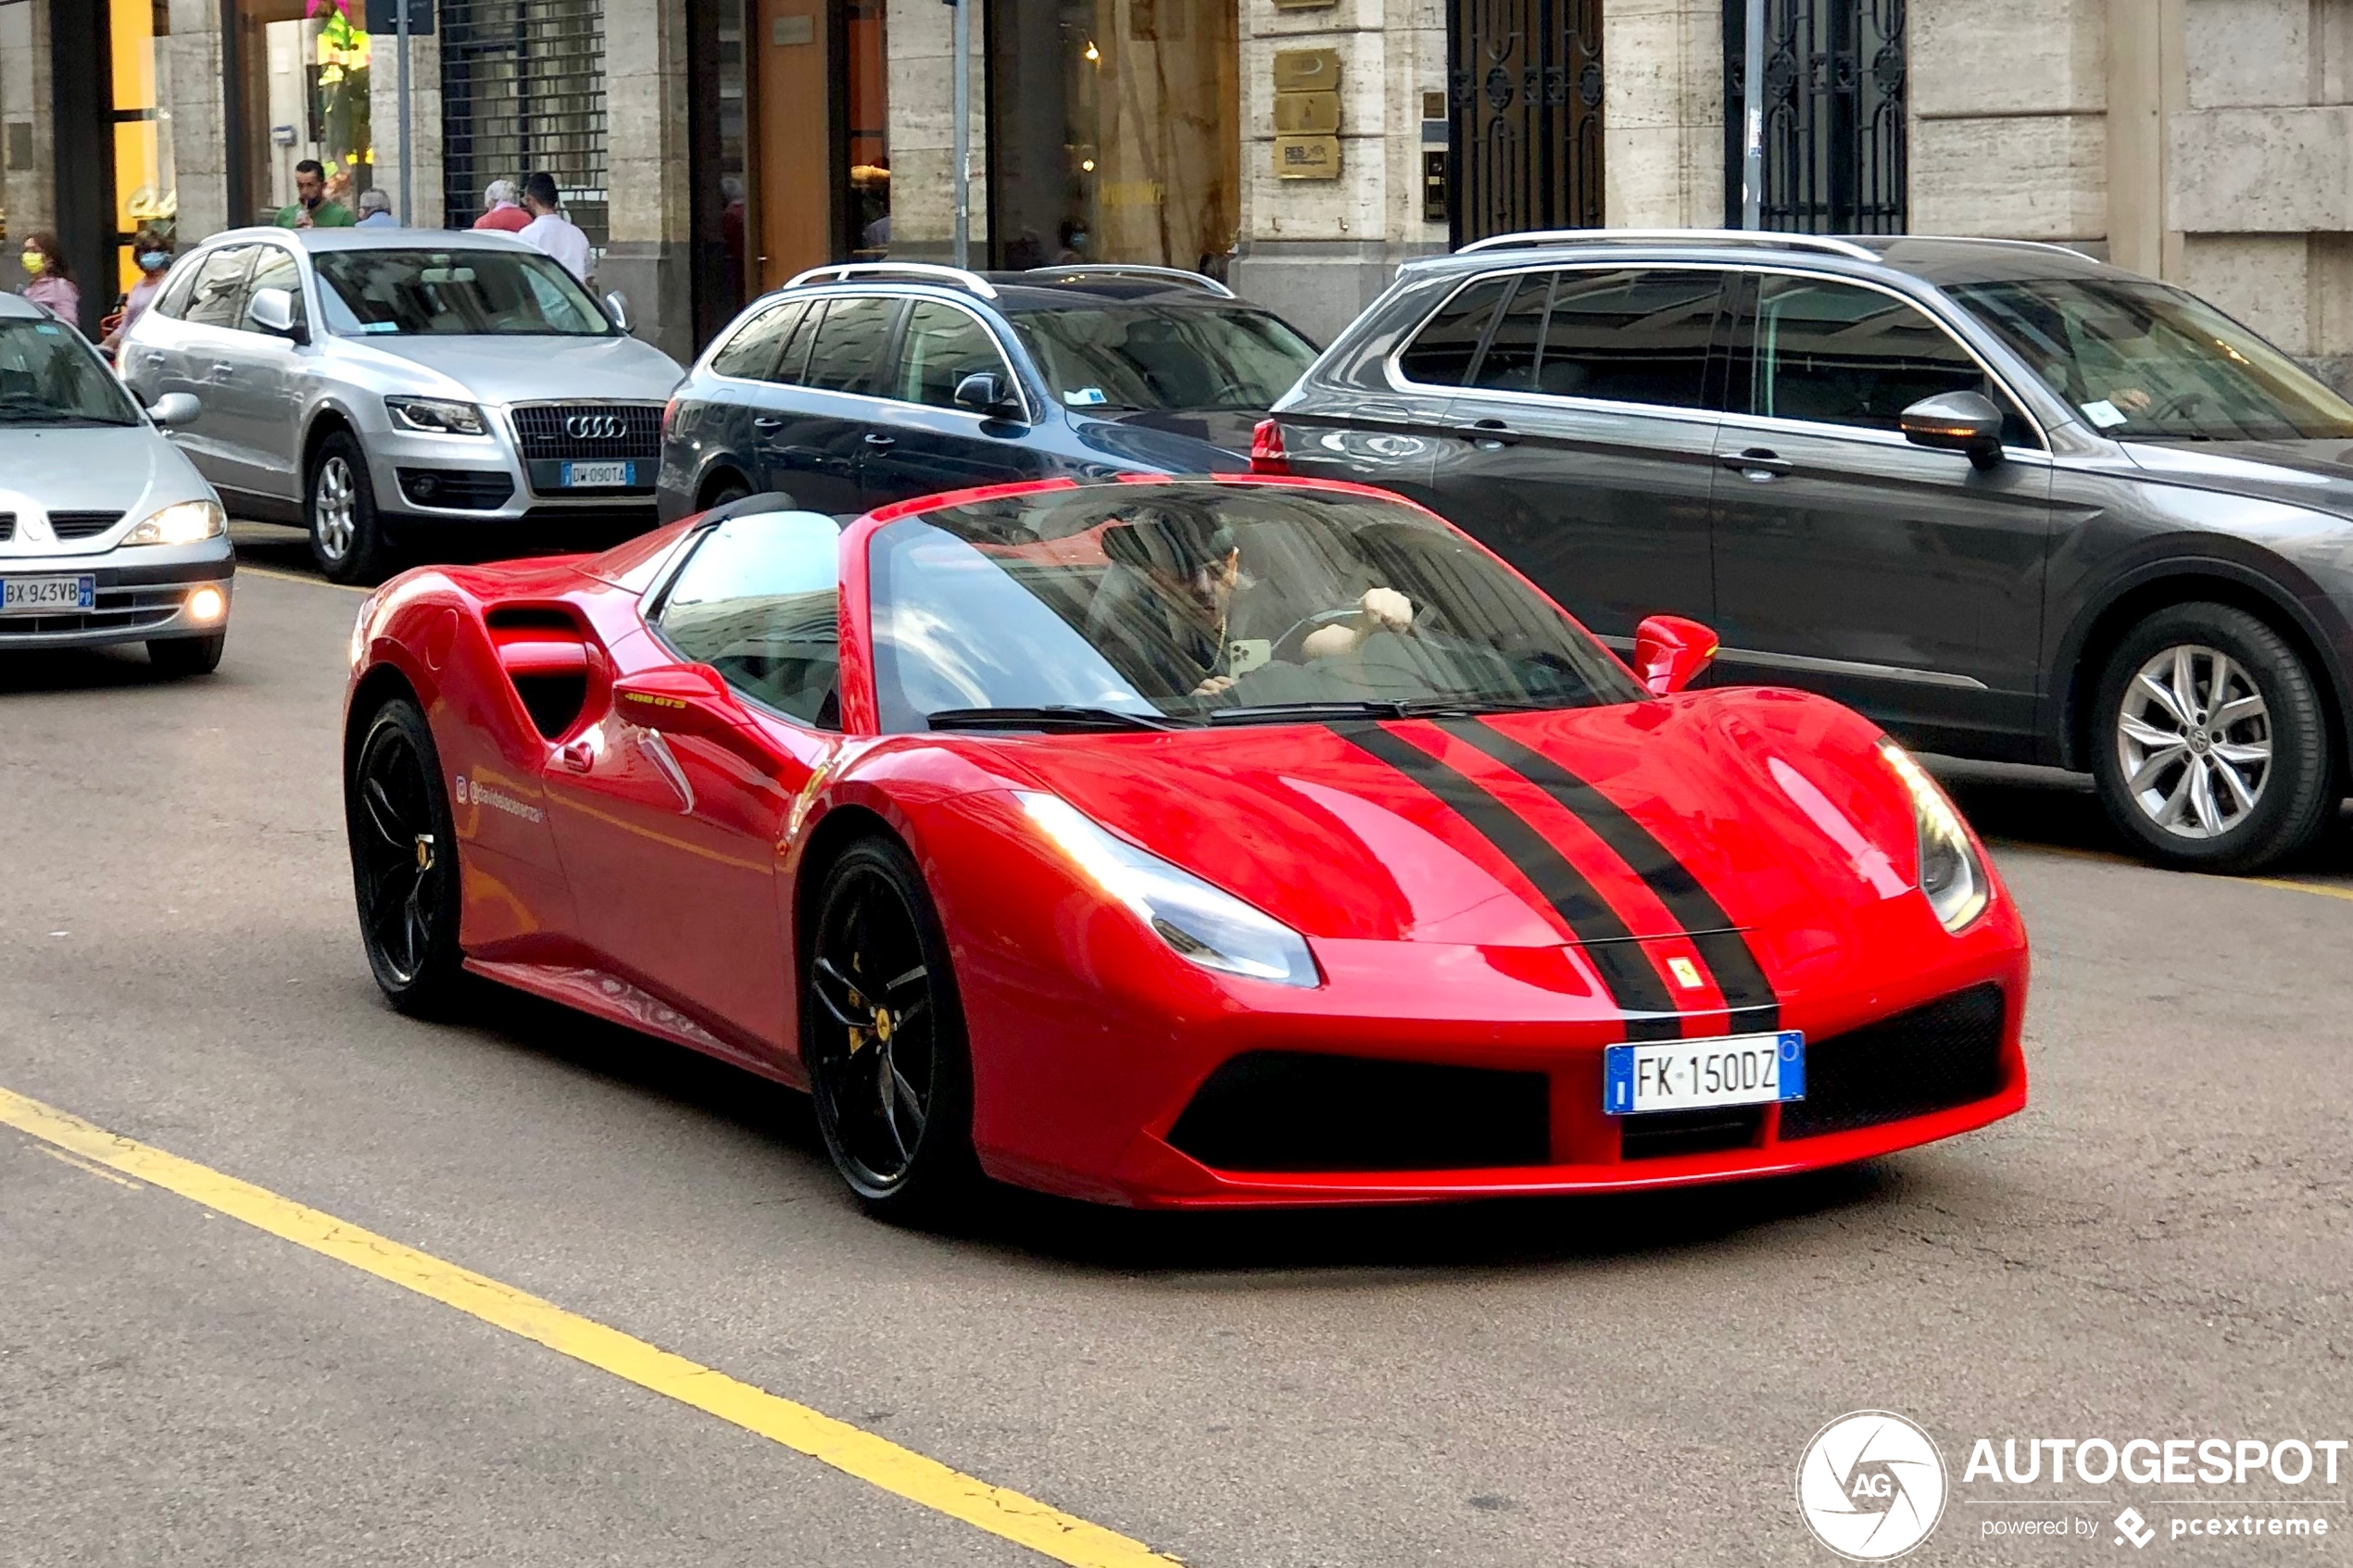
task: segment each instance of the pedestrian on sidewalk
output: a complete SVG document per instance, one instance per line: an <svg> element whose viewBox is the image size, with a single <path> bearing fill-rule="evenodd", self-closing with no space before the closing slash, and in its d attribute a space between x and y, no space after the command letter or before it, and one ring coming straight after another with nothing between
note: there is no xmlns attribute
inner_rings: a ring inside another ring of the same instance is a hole
<svg viewBox="0 0 2353 1568"><path fill-rule="evenodd" d="M274 218L276 227L296 229L354 226L352 212L328 196L325 168L317 160L305 158L295 165L296 202L282 207Z"/></svg>
<svg viewBox="0 0 2353 1568"><path fill-rule="evenodd" d="M592 264L590 245L583 231L560 213L557 189L551 176L542 171L529 175L523 184L523 204L534 217L516 237L555 258L585 285L588 282Z"/></svg>
<svg viewBox="0 0 2353 1568"><path fill-rule="evenodd" d="M142 275L126 295L124 306L101 346L111 353L119 345L122 335L159 294L173 258L172 241L152 225L140 228L133 240L133 257Z"/></svg>
<svg viewBox="0 0 2353 1568"><path fill-rule="evenodd" d="M392 212L389 194L381 188L372 187L361 193L358 199L359 216L356 226L398 226Z"/></svg>
<svg viewBox="0 0 2353 1568"><path fill-rule="evenodd" d="M29 280L20 291L22 296L45 307L61 320L79 326L79 290L55 234L45 230L33 232L25 238L19 259Z"/></svg>
<svg viewBox="0 0 2353 1568"><path fill-rule="evenodd" d="M532 221L532 215L519 204L517 187L512 181L501 178L491 181L484 190L484 211L472 226L477 229L518 233Z"/></svg>

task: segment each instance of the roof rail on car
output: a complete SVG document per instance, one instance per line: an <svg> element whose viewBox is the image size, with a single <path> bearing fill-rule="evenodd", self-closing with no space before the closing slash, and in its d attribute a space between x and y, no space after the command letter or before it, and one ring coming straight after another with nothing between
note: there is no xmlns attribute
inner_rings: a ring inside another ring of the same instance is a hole
<svg viewBox="0 0 2353 1568"><path fill-rule="evenodd" d="M2034 248L2063 253L2081 260L2096 260L2082 251L2065 245L2032 240L1978 235L1907 234L1888 238L1916 240L1940 244L1948 243L1981 244Z"/></svg>
<svg viewBox="0 0 2353 1568"><path fill-rule="evenodd" d="M984 298L997 298L998 291L982 276L967 270L928 263L879 261L830 264L808 270L791 278L784 287L790 288L811 283L844 282L855 278L885 278L896 276L912 280L941 282L963 288Z"/></svg>
<svg viewBox="0 0 2353 1568"><path fill-rule="evenodd" d="M1075 263L1057 266L1038 267L1026 270L1025 276L1074 278L1095 277L1112 278L1126 277L1164 281L1195 288L1219 298L1231 299L1238 297L1226 284L1197 271L1162 266L1112 263Z"/></svg>
<svg viewBox="0 0 2353 1568"><path fill-rule="evenodd" d="M1535 231L1492 235L1463 246L1454 255L1549 245L1653 244L1662 242L1681 242L1717 245L1749 245L1815 250L1867 261L1881 261L1879 255L1854 241L1828 236L1781 232L1660 228L1656 229L1599 229Z"/></svg>

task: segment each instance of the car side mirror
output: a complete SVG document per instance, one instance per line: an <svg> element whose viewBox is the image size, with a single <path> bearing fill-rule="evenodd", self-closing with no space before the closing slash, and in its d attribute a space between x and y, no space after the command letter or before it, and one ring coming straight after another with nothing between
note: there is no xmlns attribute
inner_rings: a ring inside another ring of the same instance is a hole
<svg viewBox="0 0 2353 1568"><path fill-rule="evenodd" d="M995 372L980 371L965 375L957 382L951 399L957 408L992 419L1023 420L1026 413L1018 397L1003 377Z"/></svg>
<svg viewBox="0 0 2353 1568"><path fill-rule="evenodd" d="M1963 391L1939 395L1921 399L1901 411L1898 425L1909 442L1926 447L1962 453L1982 469L2001 460L2003 413L1992 400L1979 393Z"/></svg>
<svg viewBox="0 0 2353 1568"><path fill-rule="evenodd" d="M627 296L623 292L616 290L606 293L603 302L607 311L619 330L625 334L634 334L634 323Z"/></svg>
<svg viewBox="0 0 2353 1568"><path fill-rule="evenodd" d="M297 326L294 300L291 292L283 288L266 287L255 291L247 307L248 317L256 326L270 333L299 341L302 335Z"/></svg>
<svg viewBox="0 0 2353 1568"><path fill-rule="evenodd" d="M1633 659L1635 671L1651 694L1663 696L1681 691L1708 668L1719 648L1718 639L1710 628L1690 619L1660 614L1644 619L1637 629Z"/></svg>
<svg viewBox="0 0 2353 1568"><path fill-rule="evenodd" d="M201 412L201 402L195 395L175 391L157 397L146 410L150 420L158 427L182 426L195 422Z"/></svg>
<svg viewBox="0 0 2353 1568"><path fill-rule="evenodd" d="M704 664L687 664L644 671L614 681L612 691L614 709L620 716L648 730L735 745L748 729L746 712L717 671Z"/></svg>

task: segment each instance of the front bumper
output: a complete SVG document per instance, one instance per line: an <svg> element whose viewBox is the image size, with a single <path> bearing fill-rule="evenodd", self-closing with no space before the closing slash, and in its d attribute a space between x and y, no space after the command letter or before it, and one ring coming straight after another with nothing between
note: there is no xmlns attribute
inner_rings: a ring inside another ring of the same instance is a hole
<svg viewBox="0 0 2353 1568"><path fill-rule="evenodd" d="M233 603L234 552L229 539L223 537L190 546L145 546L82 555L0 556L0 577L94 576L95 605L93 610L38 616L0 616L0 650L89 646L218 634L229 624L231 602L210 620L198 620L189 611L190 600L198 589L209 585Z"/></svg>
<svg viewBox="0 0 2353 1568"><path fill-rule="evenodd" d="M569 489L560 485L560 460L525 458L509 409L486 408L492 431L484 436L440 435L390 428L371 432L365 438L378 513L397 526L498 525L575 522L615 522L651 526L656 517L655 482L658 458L635 458L637 483L619 488Z"/></svg>

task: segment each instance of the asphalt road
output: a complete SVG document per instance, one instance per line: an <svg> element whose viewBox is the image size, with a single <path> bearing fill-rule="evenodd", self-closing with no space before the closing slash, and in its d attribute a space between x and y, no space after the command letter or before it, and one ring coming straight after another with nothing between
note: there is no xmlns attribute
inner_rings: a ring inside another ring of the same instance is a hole
<svg viewBox="0 0 2353 1568"><path fill-rule="evenodd" d="M2257 1562L2342 1559L2353 1517L2338 1486L2007 1488L1960 1478L1973 1436L2353 1436L2345 960L2353 920L2353 830L2278 884L2170 875L2117 859L2090 800L2063 777L1951 770L2027 914L2037 960L2027 1029L2034 1100L2022 1117L1947 1144L1825 1176L1683 1195L1360 1214L1154 1219L1008 1197L961 1236L912 1234L868 1223L837 1189L802 1100L690 1054L517 998L465 1028L420 1025L382 1005L359 951L339 824L335 728L352 594L246 571L221 671L196 683L153 681L137 653L0 662L0 1085L479 1272L1199 1565L1830 1563L1798 1520L1791 1476L1815 1429L1859 1407L1900 1411L1943 1443L1955 1500L1913 1562L2078 1562L2118 1556L2106 1523L2127 1501L2161 1524L2193 1498L2312 1499L2337 1538L2268 1545L2158 1541L2151 1557ZM1017 1564L1043 1559L703 1414L145 1183L129 1183L0 1126L0 1563ZM2097 1500L2097 1538L1988 1540L1983 1524L2057 1497ZM296 564L256 534L246 563Z"/></svg>

